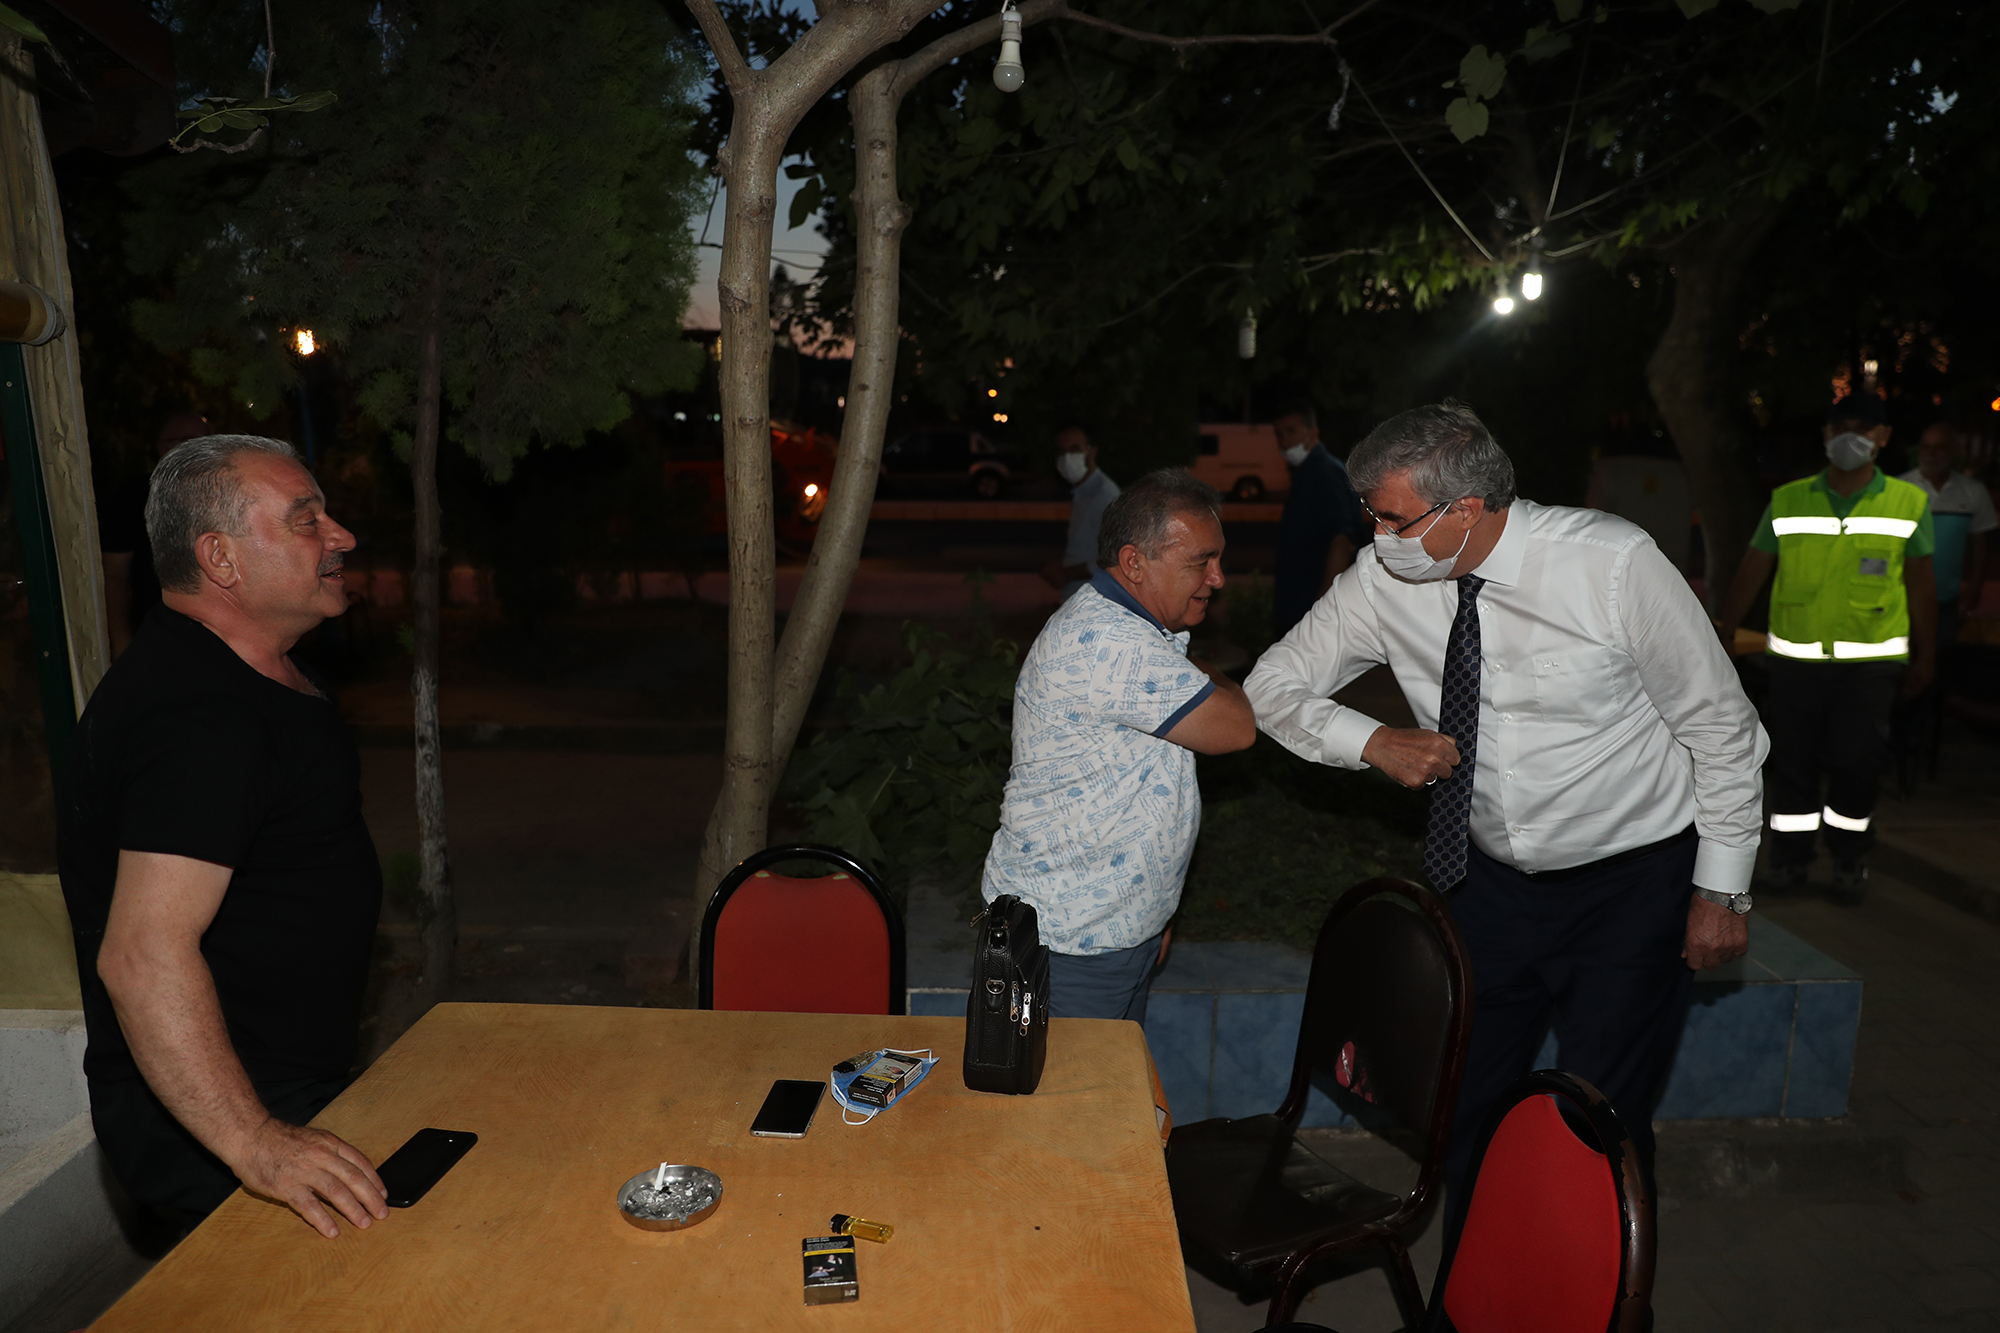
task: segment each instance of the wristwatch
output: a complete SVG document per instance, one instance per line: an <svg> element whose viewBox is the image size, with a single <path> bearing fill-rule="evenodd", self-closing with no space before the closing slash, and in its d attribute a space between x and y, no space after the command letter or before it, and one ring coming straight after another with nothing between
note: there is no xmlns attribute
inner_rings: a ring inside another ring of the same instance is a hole
<svg viewBox="0 0 2000 1333"><path fill-rule="evenodd" d="M1744 915L1751 911L1754 904L1750 893L1748 891L1731 894L1705 888L1697 888L1695 892L1696 896L1723 907L1737 915Z"/></svg>

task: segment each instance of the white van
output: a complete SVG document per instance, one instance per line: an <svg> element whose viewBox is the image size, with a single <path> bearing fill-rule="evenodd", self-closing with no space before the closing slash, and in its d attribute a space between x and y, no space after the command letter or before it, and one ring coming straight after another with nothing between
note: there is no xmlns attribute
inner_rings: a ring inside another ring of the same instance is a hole
<svg viewBox="0 0 2000 1333"><path fill-rule="evenodd" d="M1235 501L1250 502L1263 500L1270 492L1290 490L1289 474L1272 424L1217 423L1200 425L1198 452L1192 474Z"/></svg>

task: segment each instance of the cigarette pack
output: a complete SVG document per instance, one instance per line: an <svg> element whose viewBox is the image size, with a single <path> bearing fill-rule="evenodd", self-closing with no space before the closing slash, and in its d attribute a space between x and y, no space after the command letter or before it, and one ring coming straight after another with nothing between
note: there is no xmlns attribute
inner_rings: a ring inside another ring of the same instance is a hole
<svg viewBox="0 0 2000 1333"><path fill-rule="evenodd" d="M855 1241L846 1235L806 1238L802 1243L804 1282L804 1304L811 1305L852 1302L858 1300L858 1286Z"/></svg>
<svg viewBox="0 0 2000 1333"><path fill-rule="evenodd" d="M886 1053L871 1064L850 1084L847 1095L853 1102L885 1108L898 1096L908 1080L924 1067L922 1058Z"/></svg>

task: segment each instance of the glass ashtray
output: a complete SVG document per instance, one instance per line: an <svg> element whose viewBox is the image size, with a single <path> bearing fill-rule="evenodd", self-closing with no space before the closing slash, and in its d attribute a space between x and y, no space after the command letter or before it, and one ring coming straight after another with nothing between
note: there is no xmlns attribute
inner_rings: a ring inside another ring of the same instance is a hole
<svg viewBox="0 0 2000 1333"><path fill-rule="evenodd" d="M715 1212L722 1195L722 1182L717 1174L699 1166L672 1164L644 1171L623 1183L616 1198L622 1217L636 1228L652 1231L672 1231L694 1226Z"/></svg>

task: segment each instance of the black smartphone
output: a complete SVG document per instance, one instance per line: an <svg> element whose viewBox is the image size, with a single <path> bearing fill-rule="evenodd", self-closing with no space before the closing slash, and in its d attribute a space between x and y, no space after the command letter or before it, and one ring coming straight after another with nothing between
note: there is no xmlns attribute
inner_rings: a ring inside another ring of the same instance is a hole
<svg viewBox="0 0 2000 1333"><path fill-rule="evenodd" d="M751 1127L752 1135L764 1137L803 1138L811 1125L826 1084L817 1081L781 1080L774 1082Z"/></svg>
<svg viewBox="0 0 2000 1333"><path fill-rule="evenodd" d="M387 1202L391 1207L406 1208L414 1204L476 1144L478 1136L471 1132L426 1128L419 1131L376 1169L385 1187Z"/></svg>

